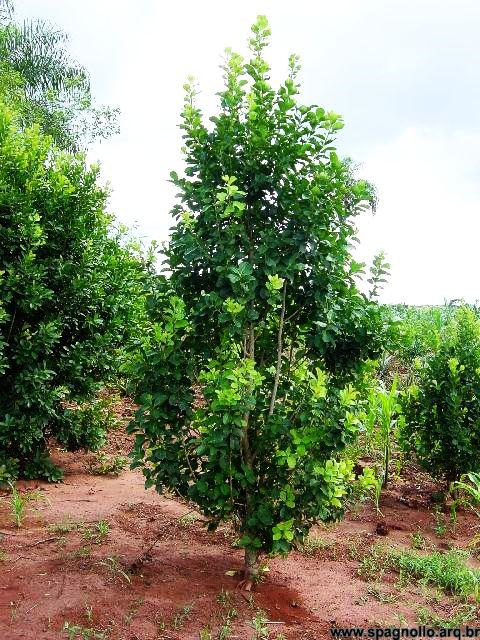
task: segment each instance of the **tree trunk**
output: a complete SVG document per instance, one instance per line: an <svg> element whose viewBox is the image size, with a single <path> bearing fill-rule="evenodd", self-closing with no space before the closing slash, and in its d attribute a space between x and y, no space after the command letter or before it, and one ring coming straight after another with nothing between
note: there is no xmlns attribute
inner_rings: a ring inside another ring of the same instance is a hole
<svg viewBox="0 0 480 640"><path fill-rule="evenodd" d="M258 551L246 548L245 550L244 573L244 580L242 581L242 585L244 589L250 591L256 582L258 581L259 574Z"/></svg>
<svg viewBox="0 0 480 640"><path fill-rule="evenodd" d="M383 483L383 487L387 489L389 479L389 475L390 453L390 446L388 441L385 448L384 476Z"/></svg>

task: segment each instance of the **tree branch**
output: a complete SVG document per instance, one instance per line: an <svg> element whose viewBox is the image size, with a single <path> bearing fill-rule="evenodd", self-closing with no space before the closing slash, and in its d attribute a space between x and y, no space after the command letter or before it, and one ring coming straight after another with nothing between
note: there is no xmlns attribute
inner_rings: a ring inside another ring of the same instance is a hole
<svg viewBox="0 0 480 640"><path fill-rule="evenodd" d="M273 413L278 389L281 370L283 345L283 330L285 314L286 298L286 287L287 283L285 278L283 287L282 302L282 307L280 317L279 327L277 341L277 360L274 384L272 391L268 415L271 416Z"/></svg>

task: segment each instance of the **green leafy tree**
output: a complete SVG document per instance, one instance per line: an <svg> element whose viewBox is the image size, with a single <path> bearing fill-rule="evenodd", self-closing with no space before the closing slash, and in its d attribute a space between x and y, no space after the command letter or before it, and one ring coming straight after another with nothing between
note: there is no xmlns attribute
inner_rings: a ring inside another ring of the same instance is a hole
<svg viewBox="0 0 480 640"><path fill-rule="evenodd" d="M182 120L187 169L184 177L171 173L182 202L173 209L177 221L165 252L169 278L151 300L155 324L137 367L143 382L139 391L140 409L129 430L136 435L134 465L142 466L148 483L160 491L167 487L197 503L213 527L228 519L239 525L239 545L245 548L245 586L250 587L258 573L258 552L286 553L305 536L314 521L340 518L348 483L352 476L351 465L338 457L357 429L356 407L359 393L353 384L361 362L379 349L387 324L378 305L359 292L355 279L362 266L351 259L350 248L355 239L355 217L374 203L372 186L354 178L349 162L340 161L333 147L334 136L343 126L340 116L316 106L302 106L297 103L299 62L294 55L289 60L289 76L277 91L271 86L264 52L270 33L265 17L259 17L249 42L251 57L247 62L229 50L223 68L225 87L220 95L220 111L207 128L195 100L196 86L188 82Z"/></svg>
<svg viewBox="0 0 480 640"><path fill-rule="evenodd" d="M104 436L101 426L83 419L81 411L72 411L70 406L92 396L97 384L118 372L122 350L143 328L145 290L149 281L148 260L143 261L135 247L122 241L114 227L112 217L105 212L106 191L97 185L98 167L86 167L84 157L58 152L36 126L22 132L12 114L0 104L0 368L0 463L5 473L53 479L59 475L48 458L48 440L51 435L70 448L100 446Z"/></svg>
<svg viewBox="0 0 480 640"><path fill-rule="evenodd" d="M52 136L58 146L73 151L83 148L94 139L107 137L118 131L117 121L119 109L108 107L96 107L92 100L89 77L85 69L71 58L67 48L69 36L43 21L28 21L18 25L13 19L13 9L11 3L4 3L0 7L0 97L16 111L23 128L37 122L43 131Z"/></svg>
<svg viewBox="0 0 480 640"><path fill-rule="evenodd" d="M446 322L438 334L436 349L417 361L416 381L403 396L402 402L405 419L403 438L406 447L415 452L420 462L428 471L445 478L447 482L458 480L463 473L480 471L480 352L480 321L473 310L467 307L457 309L454 317Z"/></svg>

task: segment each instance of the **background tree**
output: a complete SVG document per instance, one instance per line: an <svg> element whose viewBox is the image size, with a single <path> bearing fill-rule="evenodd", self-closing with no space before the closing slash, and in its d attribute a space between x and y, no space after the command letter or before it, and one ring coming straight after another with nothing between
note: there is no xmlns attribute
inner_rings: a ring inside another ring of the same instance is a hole
<svg viewBox="0 0 480 640"><path fill-rule="evenodd" d="M156 324L138 366L143 380L139 395L140 409L130 431L136 434L134 465L142 466L148 482L161 491L165 486L194 501L214 526L231 518L241 530L240 545L245 548L245 586L250 587L258 572L258 552L285 552L305 536L314 521L339 518L352 466L338 457L357 429L356 406L360 392L352 386L361 371L360 363L379 349L387 327L379 306L358 291L355 280L362 267L351 258L350 248L355 239L354 217L375 203L372 186L354 178L349 162L340 161L333 147L334 135L344 125L339 115L317 107L297 104L299 60L293 55L289 61L289 76L277 91L272 88L264 52L270 33L265 17L259 17L249 42L251 57L247 62L229 50L223 67L225 86L220 95L220 111L208 129L196 104L196 87L188 82L182 120L186 165L185 178L171 173L182 200L173 210L177 221L165 253L170 282L151 301Z"/></svg>
<svg viewBox="0 0 480 640"><path fill-rule="evenodd" d="M436 347L422 358L418 358L415 383L404 393L402 402L405 419L403 432L404 446L415 453L421 464L434 475L441 476L449 483L460 478L463 473L480 471L480 406L478 400L480 396L480 321L473 309L465 307L456 310L455 315L446 321L436 333Z"/></svg>
<svg viewBox="0 0 480 640"><path fill-rule="evenodd" d="M119 110L111 107L95 107L92 99L89 76L86 69L73 60L67 50L68 35L42 21L26 21L21 25L13 21L13 4L2 2L0 18L0 91L3 98L18 114L24 127L34 123L39 124L44 132L49 134L61 148L75 151L83 147L96 138L109 136L118 131L117 120Z"/></svg>
<svg viewBox="0 0 480 640"><path fill-rule="evenodd" d="M0 346L2 350L0 388L0 466L8 467L10 475L56 479L59 474L48 458L48 440L51 435L71 449L82 447L98 448L105 438L102 424L84 421L80 412L67 409L67 403L80 402L92 397L97 384L117 373L122 360L120 350L143 330L145 292L150 280L148 258L143 260L135 247L122 241L105 209L107 193L97 185L98 167L86 167L83 155L73 156L55 150L50 138L43 135L37 125L21 132L13 114L0 104L0 301Z"/></svg>

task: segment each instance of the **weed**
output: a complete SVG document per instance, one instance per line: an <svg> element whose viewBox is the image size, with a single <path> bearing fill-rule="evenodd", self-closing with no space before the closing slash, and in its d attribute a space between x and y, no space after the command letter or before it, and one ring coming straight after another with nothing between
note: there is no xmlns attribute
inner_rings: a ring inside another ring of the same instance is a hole
<svg viewBox="0 0 480 640"><path fill-rule="evenodd" d="M375 599L382 604L390 604L394 603L398 600L398 596L392 592L386 593L380 589L379 585L375 584L376 585L370 585L367 589L367 594Z"/></svg>
<svg viewBox="0 0 480 640"><path fill-rule="evenodd" d="M435 613L424 607L417 609L418 623L440 628L449 629L457 628L467 623L474 621L476 617L476 609L475 605L469 604L462 604L457 608L449 618L441 618Z"/></svg>
<svg viewBox="0 0 480 640"><path fill-rule="evenodd" d="M200 630L199 635L199 640L212 640L212 636L210 630L210 629L207 625Z"/></svg>
<svg viewBox="0 0 480 640"><path fill-rule="evenodd" d="M387 571L393 568L394 564L390 553L381 546L379 545L373 545L370 549L368 553L364 555L360 561L360 565L358 569L358 575L367 580L367 581L380 580Z"/></svg>
<svg viewBox="0 0 480 640"><path fill-rule="evenodd" d="M128 463L128 459L123 456L109 456L103 452L99 452L94 459L88 462L87 467L87 471L95 475L119 475L126 467Z"/></svg>
<svg viewBox="0 0 480 640"><path fill-rule="evenodd" d="M128 613L124 615L124 620L127 625L130 625L132 621L136 616L140 608L144 603L145 601L143 597L140 597L132 602L129 608Z"/></svg>
<svg viewBox="0 0 480 640"><path fill-rule="evenodd" d="M359 561L362 557L361 540L357 537L353 538L350 538L347 545L347 553L350 560L355 560Z"/></svg>
<svg viewBox="0 0 480 640"><path fill-rule="evenodd" d="M200 515L198 513L194 512L190 512L178 518L178 522L181 526L185 527L187 527L192 524L193 524L200 519Z"/></svg>
<svg viewBox="0 0 480 640"><path fill-rule="evenodd" d="M110 528L109 523L105 520L101 520L97 522L93 528L87 527L84 529L83 534L84 540L91 541L95 544L100 544L105 541L108 535Z"/></svg>
<svg viewBox="0 0 480 640"><path fill-rule="evenodd" d="M232 624L230 618L227 618L223 623L218 632L217 636L217 640L228 640L230 637L232 630Z"/></svg>
<svg viewBox="0 0 480 640"><path fill-rule="evenodd" d="M172 627L174 630L178 630L182 628L188 618L189 615L192 608L192 604L186 604L180 611L176 613L173 619L172 623Z"/></svg>
<svg viewBox="0 0 480 640"><path fill-rule="evenodd" d="M230 608L226 613L223 619L222 624L217 634L216 640L227 640L230 638L232 631L232 621L237 617L238 613L235 608Z"/></svg>
<svg viewBox="0 0 480 640"><path fill-rule="evenodd" d="M408 622L405 615L401 613L397 613L399 614L396 614L395 619L398 620L398 626L401 627L406 627L408 623Z"/></svg>
<svg viewBox="0 0 480 640"><path fill-rule="evenodd" d="M130 583L131 579L129 575L122 569L118 559L116 556L111 556L100 562L98 564L107 568L108 570L114 578L119 577L125 579L126 582Z"/></svg>
<svg viewBox="0 0 480 640"><path fill-rule="evenodd" d="M217 602L222 605L225 606L229 605L231 600L231 596L229 591L226 591L222 589L218 595L217 596Z"/></svg>
<svg viewBox="0 0 480 640"><path fill-rule="evenodd" d="M302 553L307 555L312 556L319 552L327 550L335 549L336 544L335 541L328 540L323 538L312 536L307 536L301 548Z"/></svg>
<svg viewBox="0 0 480 640"><path fill-rule="evenodd" d="M365 594L361 596L356 600L355 599L354 604L358 606L365 606L363 605L367 604L368 600L369 599L367 594Z"/></svg>
<svg viewBox="0 0 480 640"><path fill-rule="evenodd" d="M417 530L417 531L411 534L411 547L412 549L421 550L425 550L426 548L426 539L423 533L419 530Z"/></svg>
<svg viewBox="0 0 480 640"><path fill-rule="evenodd" d="M88 622L91 623L93 618L93 610L92 606L89 605L88 602L85 602L85 616Z"/></svg>
<svg viewBox="0 0 480 640"><path fill-rule="evenodd" d="M445 515L441 510L440 506L436 506L434 512L435 524L433 528L434 531L437 536L442 538L446 536L447 530L447 525Z"/></svg>
<svg viewBox="0 0 480 640"><path fill-rule="evenodd" d="M97 537L103 540L105 538L106 538L109 532L110 527L108 522L104 520L100 520L96 525Z"/></svg>
<svg viewBox="0 0 480 640"><path fill-rule="evenodd" d="M68 533L72 531L76 531L84 526L82 522L78 522L71 520L66 520L61 522L53 524L48 527L50 532L64 533Z"/></svg>
<svg viewBox="0 0 480 640"><path fill-rule="evenodd" d="M108 631L102 631L91 628L87 628L76 625L71 625L68 621L64 623L63 631L67 634L68 640L76 640L77 638L83 640L107 640L108 636Z"/></svg>
<svg viewBox="0 0 480 640"><path fill-rule="evenodd" d="M28 495L29 494L21 495L13 484L10 484L12 493L10 500L10 507L12 516L15 524L17 528L20 528L24 519L25 515L26 507L29 500Z"/></svg>
<svg viewBox="0 0 480 640"><path fill-rule="evenodd" d="M164 619L162 615L160 614L156 614L154 620L157 627L159 633L164 632L166 628L166 624Z"/></svg>
<svg viewBox="0 0 480 640"><path fill-rule="evenodd" d="M255 616L251 621L250 624L254 629L255 633L252 640L265 640L269 637L269 632L267 623L267 619L264 612L260 610L258 610Z"/></svg>
<svg viewBox="0 0 480 640"><path fill-rule="evenodd" d="M87 557L91 555L91 547L87 546L83 546L74 551L73 554L74 557Z"/></svg>
<svg viewBox="0 0 480 640"><path fill-rule="evenodd" d="M480 534L478 533L473 536L473 537L469 543L468 547L472 554L476 557L480 557Z"/></svg>
<svg viewBox="0 0 480 640"><path fill-rule="evenodd" d="M6 551L0 549L0 562L6 562L8 559L8 555Z"/></svg>
<svg viewBox="0 0 480 640"><path fill-rule="evenodd" d="M438 604L441 602L443 595L441 591L436 588L434 590L432 587L425 583L425 579L421 579L419 583L419 592L424 600L429 604Z"/></svg>
<svg viewBox="0 0 480 640"><path fill-rule="evenodd" d="M480 592L480 571L466 567L465 561L468 557L468 553L458 550L452 550L446 553L435 552L427 555L415 555L407 552L396 554L394 558L395 567L402 573L411 578L424 579L426 584L434 584L446 592L455 595L465 596L474 595L477 600Z"/></svg>
<svg viewBox="0 0 480 640"><path fill-rule="evenodd" d="M380 579L386 570L393 569L399 572L399 582L404 584L413 579L422 581L424 585L435 585L447 593L466 597L472 594L478 601L480 592L480 571L466 566L465 561L470 556L467 552L456 549L452 549L446 553L435 552L424 555L406 551L399 552L393 549L388 550L376 545L361 560L358 573L367 580Z"/></svg>

